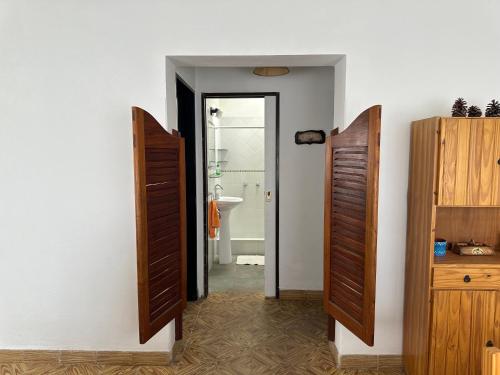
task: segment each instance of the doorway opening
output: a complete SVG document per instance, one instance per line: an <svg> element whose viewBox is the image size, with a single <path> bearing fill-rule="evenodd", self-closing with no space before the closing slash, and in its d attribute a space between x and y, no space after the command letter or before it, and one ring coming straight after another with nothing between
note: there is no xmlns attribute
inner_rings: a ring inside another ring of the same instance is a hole
<svg viewBox="0 0 500 375"><path fill-rule="evenodd" d="M202 123L205 230L204 235L204 293L206 297L211 292L242 291L264 292L268 297L278 297L278 207L279 203L278 186L279 150L278 146L279 112L279 93L203 93L202 98Z"/></svg>
<svg viewBox="0 0 500 375"><path fill-rule="evenodd" d="M186 222L187 282L187 301L194 301L198 299L197 276L197 226L196 171L196 145L195 102L195 91L177 74L176 79L177 111L178 111L178 130L185 141L186 182Z"/></svg>

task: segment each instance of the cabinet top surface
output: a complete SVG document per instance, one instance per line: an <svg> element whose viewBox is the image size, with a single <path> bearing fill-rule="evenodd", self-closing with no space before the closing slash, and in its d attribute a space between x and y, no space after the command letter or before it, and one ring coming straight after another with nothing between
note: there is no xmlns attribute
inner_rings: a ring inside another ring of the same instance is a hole
<svg viewBox="0 0 500 375"><path fill-rule="evenodd" d="M434 256L434 267L457 268L471 267L472 268L500 268L500 255L497 251L496 255L490 256L462 256L452 252L447 252L446 256L442 257Z"/></svg>
<svg viewBox="0 0 500 375"><path fill-rule="evenodd" d="M500 117L461 117L441 116L434 116L426 118L425 118L413 121L414 122L426 121L433 120L461 120L482 121L499 121Z"/></svg>

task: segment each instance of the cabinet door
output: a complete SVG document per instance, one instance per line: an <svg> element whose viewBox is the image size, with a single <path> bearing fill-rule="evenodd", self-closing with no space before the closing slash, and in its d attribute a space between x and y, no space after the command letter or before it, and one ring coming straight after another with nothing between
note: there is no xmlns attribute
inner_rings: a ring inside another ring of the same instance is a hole
<svg viewBox="0 0 500 375"><path fill-rule="evenodd" d="M500 315L500 292L494 291L479 291L439 290L433 292L433 307L431 331L431 342L429 368L429 373L433 375L443 375L447 374L460 375L481 375L481 357L483 349L490 340L493 345L500 339L499 319Z"/></svg>
<svg viewBox="0 0 500 375"><path fill-rule="evenodd" d="M441 120L440 165L440 182L438 196L438 205L458 205L479 206L500 205L500 166L498 162L500 158L500 120L487 118L481 119L455 118L447 118Z"/></svg>
<svg viewBox="0 0 500 375"><path fill-rule="evenodd" d="M478 291L473 294L471 309L472 310L471 331L470 367L470 375L481 375L482 356L484 347L489 345L496 346L500 344L498 341L498 321L500 318L500 310L497 310L499 302L498 300L500 292L492 291Z"/></svg>
<svg viewBox="0 0 500 375"><path fill-rule="evenodd" d="M493 205L500 206L500 119L496 118L495 121L495 148L493 154L494 165L493 172L492 195L492 200L491 204Z"/></svg>
<svg viewBox="0 0 500 375"><path fill-rule="evenodd" d="M443 205L466 205L467 201L467 191L469 164L469 150L471 127L471 120L464 118L450 118L448 119L442 119L440 129L440 179L438 200L438 204Z"/></svg>
<svg viewBox="0 0 500 375"><path fill-rule="evenodd" d="M444 290L442 291L434 291L433 296L433 308L431 330L431 342L429 367L429 373L433 375L442 375L447 374L466 375L470 375L470 341L471 331L473 291L456 291Z"/></svg>
<svg viewBox="0 0 500 375"><path fill-rule="evenodd" d="M478 120L472 120L470 131L468 184L467 205L472 205L477 206L497 204L498 182L498 171L500 165L497 163L500 157L500 143L498 143L499 121L494 119L482 119Z"/></svg>

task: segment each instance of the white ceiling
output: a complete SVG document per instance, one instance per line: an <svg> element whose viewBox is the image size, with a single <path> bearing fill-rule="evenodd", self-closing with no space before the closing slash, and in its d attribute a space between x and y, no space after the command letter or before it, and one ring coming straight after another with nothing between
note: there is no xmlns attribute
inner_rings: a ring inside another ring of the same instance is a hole
<svg viewBox="0 0 500 375"><path fill-rule="evenodd" d="M332 66L342 59L343 55L328 55L263 55L257 56L253 55L223 56L167 56L176 66L181 67L246 67L269 66L304 67Z"/></svg>

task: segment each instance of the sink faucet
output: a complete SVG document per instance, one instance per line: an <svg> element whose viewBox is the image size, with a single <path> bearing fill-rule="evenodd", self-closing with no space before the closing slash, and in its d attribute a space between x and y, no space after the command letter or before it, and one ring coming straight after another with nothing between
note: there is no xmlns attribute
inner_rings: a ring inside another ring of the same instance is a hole
<svg viewBox="0 0 500 375"><path fill-rule="evenodd" d="M224 190L222 186L220 184L216 184L214 187L214 192L215 198L216 200L220 198L220 193L219 188L222 192Z"/></svg>

